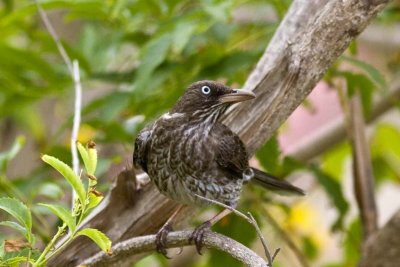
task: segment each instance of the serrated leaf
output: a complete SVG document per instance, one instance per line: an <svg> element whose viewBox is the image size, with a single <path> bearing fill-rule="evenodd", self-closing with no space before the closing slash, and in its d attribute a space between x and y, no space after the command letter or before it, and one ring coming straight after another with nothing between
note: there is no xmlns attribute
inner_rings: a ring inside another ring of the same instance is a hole
<svg viewBox="0 0 400 267"><path fill-rule="evenodd" d="M363 61L353 58L345 56L342 56L342 59L351 64L359 68L365 72L379 87L383 89L387 89L388 87L385 77L374 67L371 65Z"/></svg>
<svg viewBox="0 0 400 267"><path fill-rule="evenodd" d="M344 196L340 184L334 178L329 175L325 173L316 166L311 164L310 169L321 185L326 192L328 196L339 213L339 217L338 218L332 227L333 231L344 228L343 227L344 218L347 213L349 209L349 205Z"/></svg>
<svg viewBox="0 0 400 267"><path fill-rule="evenodd" d="M22 235L26 237L27 236L27 232L26 228L25 228L19 224L15 222L11 221L2 221L1 220L0 225L12 228L17 231L21 233Z"/></svg>
<svg viewBox="0 0 400 267"><path fill-rule="evenodd" d="M90 228L85 228L77 233L77 236L83 235L88 237L94 241L103 251L110 255L111 253L112 255L111 246L112 244L108 237L103 233L100 231L96 229Z"/></svg>
<svg viewBox="0 0 400 267"><path fill-rule="evenodd" d="M8 198L0 198L0 209L1 209L8 213L13 217L22 225L25 227L27 235L31 234L32 223L32 219L31 214L28 208L23 203L16 199ZM27 237L28 241L31 241L31 239Z"/></svg>
<svg viewBox="0 0 400 267"><path fill-rule="evenodd" d="M75 219L68 210L67 210L63 207L59 205L51 204L46 204L40 203L38 204L49 209L50 210L64 222L68 227L72 233L74 233L76 229L76 223Z"/></svg>
<svg viewBox="0 0 400 267"><path fill-rule="evenodd" d="M77 193L78 196L81 203L84 204L85 202L85 198L86 194L84 186L79 176L74 173L73 171L68 165L56 158L48 155L42 155L42 160L47 163L58 171L70 184Z"/></svg>

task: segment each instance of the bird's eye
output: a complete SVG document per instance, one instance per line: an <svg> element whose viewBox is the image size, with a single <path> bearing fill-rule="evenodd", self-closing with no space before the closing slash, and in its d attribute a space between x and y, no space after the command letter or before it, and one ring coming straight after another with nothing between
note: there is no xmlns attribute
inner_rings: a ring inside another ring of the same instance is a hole
<svg viewBox="0 0 400 267"><path fill-rule="evenodd" d="M210 93L211 91L210 87L208 86L203 86L201 89L203 94L207 94L206 95Z"/></svg>

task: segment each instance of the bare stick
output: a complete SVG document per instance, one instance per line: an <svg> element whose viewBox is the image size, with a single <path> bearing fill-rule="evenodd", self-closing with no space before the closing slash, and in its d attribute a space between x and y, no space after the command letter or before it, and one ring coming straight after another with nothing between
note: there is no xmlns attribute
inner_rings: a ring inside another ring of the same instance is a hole
<svg viewBox="0 0 400 267"><path fill-rule="evenodd" d="M248 216L247 216L241 212L223 203L219 202L215 200L209 199L199 195L195 194L198 197L213 204L215 204L231 211L236 215L244 219L254 227L259 237L264 249L266 257L267 257L268 261L268 266L272 267L273 259L279 251L279 249L274 252L274 257L271 257L271 255L267 246L265 240L257 223L253 216L252 216L250 212L248 212Z"/></svg>
<svg viewBox="0 0 400 267"><path fill-rule="evenodd" d="M46 13L41 6L38 0L33 0L36 4L41 18L47 30L51 36L55 44L69 71L74 83L75 93L74 116L72 133L70 142L71 144L72 164L75 174L79 175L79 161L76 144L78 134L80 125L81 115L82 88L80 80L79 67L78 61L74 60L72 64L70 59L50 21ZM74 204L75 194L72 190L72 205Z"/></svg>
<svg viewBox="0 0 400 267"><path fill-rule="evenodd" d="M47 15L46 13L41 6L38 0L33 0L36 4L41 18L45 26L45 27L51 36L56 45L58 50L66 64L72 77L73 77L73 66L71 61L62 44L58 36L49 20Z"/></svg>
<svg viewBox="0 0 400 267"><path fill-rule="evenodd" d="M73 126L71 136L71 146L72 160L73 170L77 175L79 172L79 161L76 144L80 125L81 115L82 90L81 83L80 84L79 64L77 60L73 60L73 76L75 87L75 98L74 113Z"/></svg>

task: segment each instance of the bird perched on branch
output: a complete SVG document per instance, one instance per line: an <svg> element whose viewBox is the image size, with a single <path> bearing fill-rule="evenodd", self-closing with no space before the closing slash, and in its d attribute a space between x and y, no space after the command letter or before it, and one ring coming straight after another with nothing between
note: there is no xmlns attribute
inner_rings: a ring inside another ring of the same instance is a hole
<svg viewBox="0 0 400 267"><path fill-rule="evenodd" d="M249 166L249 156L241 139L226 126L217 120L226 110L232 104L252 99L255 97L254 93L244 90L235 90L214 81L200 81L190 85L172 109L140 132L135 142L135 147L133 156L134 166L142 168L146 172L162 194L184 205L203 206L210 203L199 196L221 202L233 208L237 205L243 184L249 182L253 182L273 191L303 195L303 191L285 181L274 177L264 172ZM229 212L225 210L193 231L191 240L195 242L199 254L204 233L213 224ZM172 218L178 213L178 209L157 234L157 250L165 255L167 254L164 247L168 233L171 229Z"/></svg>

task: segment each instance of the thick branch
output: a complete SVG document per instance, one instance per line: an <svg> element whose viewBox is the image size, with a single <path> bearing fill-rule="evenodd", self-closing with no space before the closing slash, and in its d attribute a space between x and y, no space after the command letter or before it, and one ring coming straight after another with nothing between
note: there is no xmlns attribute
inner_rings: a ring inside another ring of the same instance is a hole
<svg viewBox="0 0 400 267"><path fill-rule="evenodd" d="M250 153L254 153L276 130L311 91L337 57L344 51L349 44L367 25L385 5L389 0L381 1L364 0L332 1L323 0L317 1L295 0L256 68L250 76L245 86L248 90L253 88L257 96L255 100L242 104L228 114L224 121L229 126L237 132L248 147ZM133 176L126 172L121 174L104 202L87 221L85 226L97 228L106 233L114 243L118 242L137 236L155 233L176 207L177 203L167 199L158 193L154 186L147 186L141 190L130 194L127 190L131 188ZM98 248L85 239L78 239L49 261L50 266L72 266L97 253ZM133 256L125 261L126 266L131 262L137 260L141 256ZM186 218L191 217L186 214Z"/></svg>
<svg viewBox="0 0 400 267"><path fill-rule="evenodd" d="M109 256L103 252L99 252L90 258L82 262L81 265L98 266L121 266L129 255L155 251L155 235L151 235L147 236L136 237L119 243L113 247L113 256ZM234 240L223 235L212 232L207 232L204 237L203 241L205 246L219 250L227 253L247 266L261 266L265 267L269 265L264 260L250 249ZM190 246L189 239L193 231L179 231L169 233L166 248L174 248L186 246Z"/></svg>

